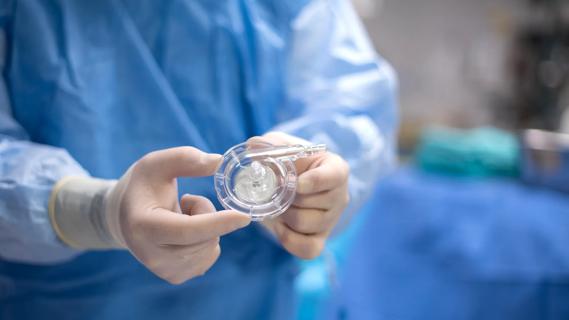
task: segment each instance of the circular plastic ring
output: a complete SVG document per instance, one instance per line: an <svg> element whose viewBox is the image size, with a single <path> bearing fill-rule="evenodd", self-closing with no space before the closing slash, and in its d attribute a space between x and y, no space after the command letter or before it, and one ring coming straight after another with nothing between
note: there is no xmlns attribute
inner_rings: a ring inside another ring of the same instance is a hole
<svg viewBox="0 0 569 320"><path fill-rule="evenodd" d="M252 154L259 154L259 151L269 151L276 147L271 144L263 142L253 143L244 143L234 146L224 154L223 161L215 176L215 187L218 198L224 208L249 214L254 221L259 221L268 218L276 217L286 211L295 199L297 176L293 160L287 158L265 157L253 157Z"/></svg>

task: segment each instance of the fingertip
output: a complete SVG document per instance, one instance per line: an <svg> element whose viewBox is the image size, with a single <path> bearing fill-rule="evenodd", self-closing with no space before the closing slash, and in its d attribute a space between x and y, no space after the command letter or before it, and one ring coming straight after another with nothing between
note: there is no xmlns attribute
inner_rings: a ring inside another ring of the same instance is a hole
<svg viewBox="0 0 569 320"><path fill-rule="evenodd" d="M223 211L219 211L219 214L227 216L232 218L232 221L236 227L237 228L242 228L248 226L251 222L251 216L247 214L243 213L233 210L225 210Z"/></svg>
<svg viewBox="0 0 569 320"><path fill-rule="evenodd" d="M200 160L204 163L209 164L217 164L221 161L223 157L221 154L213 153L203 153Z"/></svg>
<svg viewBox="0 0 569 320"><path fill-rule="evenodd" d="M218 169L221 165L223 157L221 154L213 153L203 153L200 158L200 162L204 164L205 166L209 167L209 174L214 174Z"/></svg>
<svg viewBox="0 0 569 320"><path fill-rule="evenodd" d="M252 136L254 137L251 137L245 142L248 143L259 141L263 141L263 138L259 136Z"/></svg>
<svg viewBox="0 0 569 320"><path fill-rule="evenodd" d="M221 154L213 153L209 153L208 152L207 157L209 157L212 162L217 162L221 161L221 160L223 156Z"/></svg>
<svg viewBox="0 0 569 320"><path fill-rule="evenodd" d="M297 193L302 194L309 194L313 192L314 188L314 182L310 177L310 176L305 175L301 175L298 180L297 185Z"/></svg>
<svg viewBox="0 0 569 320"><path fill-rule="evenodd" d="M191 195L189 194L183 194L181 198L180 199L180 206L183 214L188 215L192 214L191 213Z"/></svg>
<svg viewBox="0 0 569 320"><path fill-rule="evenodd" d="M267 145L274 145L274 141L269 140L264 137L259 136L255 136L250 138L246 141L247 148L250 149L256 149L260 148L267 147Z"/></svg>
<svg viewBox="0 0 569 320"><path fill-rule="evenodd" d="M180 201L180 205L183 213L194 216L194 215L198 215L215 212L215 207L211 201L207 198L203 196L198 195L184 194Z"/></svg>

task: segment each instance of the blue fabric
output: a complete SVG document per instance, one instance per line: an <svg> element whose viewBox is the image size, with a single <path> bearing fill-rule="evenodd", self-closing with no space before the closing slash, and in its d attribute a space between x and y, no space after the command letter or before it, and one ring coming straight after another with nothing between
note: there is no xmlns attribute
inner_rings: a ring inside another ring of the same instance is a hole
<svg viewBox="0 0 569 320"><path fill-rule="evenodd" d="M377 189L370 206L376 207L374 211L367 214L366 223L359 226L345 263L341 265L339 286L335 292L333 311L325 318L356 319L440 320L485 319L569 319L569 198L563 194L523 185L513 180L466 180L430 175L411 169L403 169L383 181Z"/></svg>
<svg viewBox="0 0 569 320"><path fill-rule="evenodd" d="M293 313L292 277L296 271L291 257L253 226L222 239L222 257L205 277L175 288L154 277L125 252L84 253L71 250L58 241L47 219L47 202L54 182L67 175L89 175L101 178L118 178L136 159L153 150L188 144L207 151L220 153L251 136L280 129L315 142L323 142L348 160L352 169L350 189L353 213L371 191L375 180L394 162L395 100L396 80L392 68L375 54L348 0L285 1L241 0L234 1L184 0L169 1L133 0L75 1L53 0L7 0L0 3L0 237L0 319L35 319L49 313L51 318L72 319L134 318L143 319L167 318L222 319L290 318ZM214 198L211 178L180 180L180 190Z"/></svg>

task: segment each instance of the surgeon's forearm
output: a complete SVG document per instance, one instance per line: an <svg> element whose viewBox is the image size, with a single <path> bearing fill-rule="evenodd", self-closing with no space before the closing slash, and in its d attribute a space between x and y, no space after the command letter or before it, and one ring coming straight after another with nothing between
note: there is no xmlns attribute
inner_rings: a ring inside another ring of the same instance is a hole
<svg viewBox="0 0 569 320"><path fill-rule="evenodd" d="M350 206L342 218L348 221L352 213L356 211L372 191L380 175L392 168L395 162L395 138L397 126L397 77L392 67L376 53L356 13L348 0L313 1L306 4L292 24L291 48L288 59L287 90L287 104L283 113L286 120L271 130L283 131L316 143L326 143L331 151L340 155L348 162L351 170L349 183L351 199Z"/></svg>
<svg viewBox="0 0 569 320"><path fill-rule="evenodd" d="M111 234L109 224L105 215L105 210L107 195L117 182L113 180L104 180L85 177L66 177L59 181L54 187L50 198L49 207L50 220L54 229L61 240L71 247L82 249L101 249L116 248L121 247Z"/></svg>
<svg viewBox="0 0 569 320"><path fill-rule="evenodd" d="M88 176L87 172L63 149L11 138L0 136L0 167L4 168L1 174L0 193L0 207L5 209L0 210L0 233L2 237L0 244L0 258L8 260L36 264L45 264L62 262L76 256L80 251L70 247L61 241L54 231L48 215L48 202L54 185L63 177L71 175L80 176Z"/></svg>

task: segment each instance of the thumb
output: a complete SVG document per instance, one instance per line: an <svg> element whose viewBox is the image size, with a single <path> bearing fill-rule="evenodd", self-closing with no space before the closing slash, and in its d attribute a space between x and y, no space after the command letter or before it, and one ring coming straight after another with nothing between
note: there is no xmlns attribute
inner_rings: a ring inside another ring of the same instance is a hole
<svg viewBox="0 0 569 320"><path fill-rule="evenodd" d="M143 157L139 162L144 171L162 178L168 180L180 177L197 177L213 175L215 171L221 162L222 156L218 154L212 154L206 153L196 148L187 146L167 149L152 152Z"/></svg>

